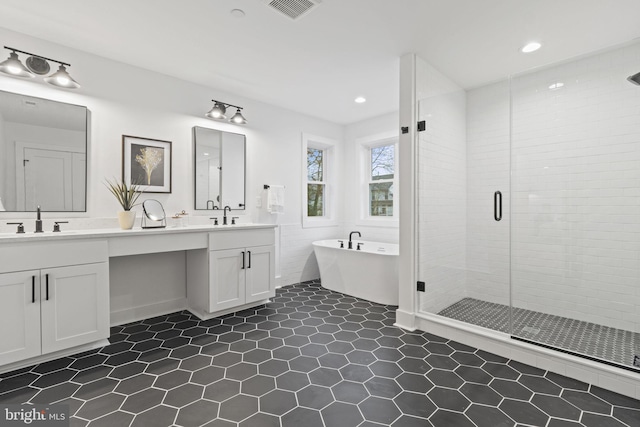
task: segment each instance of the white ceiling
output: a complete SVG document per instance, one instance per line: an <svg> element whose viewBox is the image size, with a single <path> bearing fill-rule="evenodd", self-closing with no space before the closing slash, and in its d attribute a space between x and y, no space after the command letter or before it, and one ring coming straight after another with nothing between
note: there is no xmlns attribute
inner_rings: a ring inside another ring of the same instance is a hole
<svg viewBox="0 0 640 427"><path fill-rule="evenodd" d="M307 15L294 21L278 13L260 0L1 0L0 5L0 26L12 30L249 98L280 106L339 123L345 124L397 110L398 102L399 56L414 51L465 89L502 79L509 75L640 38L640 0L324 0ZM533 39L543 42L543 49L525 56L519 52L520 46ZM246 17L238 19L229 14L232 9L243 9ZM356 105L353 101L357 95L365 96L368 103ZM82 63L74 63L72 69L81 67Z"/></svg>

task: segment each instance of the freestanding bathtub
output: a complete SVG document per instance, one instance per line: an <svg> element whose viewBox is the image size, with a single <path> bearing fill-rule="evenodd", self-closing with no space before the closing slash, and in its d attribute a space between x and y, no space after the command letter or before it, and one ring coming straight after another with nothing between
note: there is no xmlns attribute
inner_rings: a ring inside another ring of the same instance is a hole
<svg viewBox="0 0 640 427"><path fill-rule="evenodd" d="M398 273L398 261L399 249L397 244L381 243L357 240L353 242L353 249L347 249L348 242L344 240L344 248L340 248L339 240L323 240L313 242L314 249L320 272L322 286L331 290L385 305L398 305L399 280ZM361 250L356 250L357 243L361 243Z"/></svg>

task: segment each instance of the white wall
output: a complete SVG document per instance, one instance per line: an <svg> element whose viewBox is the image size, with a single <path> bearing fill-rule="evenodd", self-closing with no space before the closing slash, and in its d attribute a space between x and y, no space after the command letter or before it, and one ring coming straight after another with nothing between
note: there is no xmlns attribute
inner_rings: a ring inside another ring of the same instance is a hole
<svg viewBox="0 0 640 427"><path fill-rule="evenodd" d="M274 223L281 227L278 231L280 286L319 277L310 243L315 239L341 236L339 227L303 229L301 225L301 145L301 134L305 132L343 142L343 126L228 93L223 90L200 86L175 78L114 61L0 28L0 38L8 45L72 63L69 72L83 87L77 91L62 90L46 84L39 78L28 80L0 76L0 90L8 91L86 106L90 112L90 124L88 170L88 210L86 214L64 214L61 219L70 219L69 228L116 227L119 205L103 184L104 180L122 176L122 134L171 141L173 153L172 194L153 194L147 197L158 199L169 213L185 210L190 213L190 222L208 223L209 212L193 212L193 156L192 127L199 126L247 134L247 210L233 212L242 215L241 221ZM211 107L211 98L243 106L243 112L249 123L243 127L207 119L203 116ZM284 215L273 215L256 207L256 199L263 195L263 184L277 184L286 186L286 203ZM11 218L24 219L28 231L35 215L2 213L0 217L0 232L14 232L13 226L7 226L3 220ZM45 229L49 229L54 218L45 217Z"/></svg>
<svg viewBox="0 0 640 427"><path fill-rule="evenodd" d="M341 237L347 237L350 231L361 231L363 240L398 244L399 236L399 229L397 225L379 225L373 226L361 220L362 216L360 202L362 196L361 177L359 173L358 164L361 160L358 152L359 146L359 140L382 134L399 133L398 129L399 117L397 111L345 126L344 163L344 178L341 185L344 209L343 215L344 219L344 233ZM402 172L398 166L398 153L396 153L396 172L398 179L402 179ZM398 209L398 200L394 208ZM397 187L394 194L398 194ZM365 199L368 194L364 194Z"/></svg>
<svg viewBox="0 0 640 427"><path fill-rule="evenodd" d="M0 112L0 164L4 164L6 161L6 152L5 143L6 139L5 134L5 121L3 116ZM5 209L4 204L6 189L5 185L6 177L7 172L5 168L0 168L0 211L3 211Z"/></svg>
<svg viewBox="0 0 640 427"><path fill-rule="evenodd" d="M287 284L319 278L320 274L310 242L316 240L339 238L347 238L350 231L361 231L363 240L398 243L398 226L366 226L359 222L359 178L356 165L359 160L356 153L357 139L389 132L397 131L398 125L398 112L393 112L388 114L345 126L343 139L344 143L337 147L336 156L339 162L338 171L339 175L335 182L339 191L337 200L338 206L337 213L338 225L331 227L319 227L303 228L300 223L284 223L280 229L280 240L287 243L281 246L282 276L278 281L282 284ZM286 193L287 205L291 192L287 186ZM296 194L301 196L303 188L299 187Z"/></svg>

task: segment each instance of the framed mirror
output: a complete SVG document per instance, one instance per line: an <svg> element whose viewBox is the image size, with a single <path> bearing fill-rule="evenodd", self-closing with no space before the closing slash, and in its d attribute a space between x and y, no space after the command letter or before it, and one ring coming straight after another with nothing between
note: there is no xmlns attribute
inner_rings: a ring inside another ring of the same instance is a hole
<svg viewBox="0 0 640 427"><path fill-rule="evenodd" d="M86 107L2 91L0 91L0 210L15 212L35 212L39 204L42 211L57 212L86 212L87 114Z"/></svg>
<svg viewBox="0 0 640 427"><path fill-rule="evenodd" d="M195 182L195 210L207 210L222 209L227 205L233 210L245 209L245 163L246 139L245 135L194 126L194 160Z"/></svg>

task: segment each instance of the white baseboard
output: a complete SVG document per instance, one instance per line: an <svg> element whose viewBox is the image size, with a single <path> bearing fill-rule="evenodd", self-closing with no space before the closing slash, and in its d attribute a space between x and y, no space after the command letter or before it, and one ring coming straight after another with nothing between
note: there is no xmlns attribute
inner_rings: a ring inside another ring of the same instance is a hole
<svg viewBox="0 0 640 427"><path fill-rule="evenodd" d="M0 373L8 372L57 359L72 355L81 353L106 346L110 344L108 340L106 339L88 344L54 352L9 364L0 366Z"/></svg>
<svg viewBox="0 0 640 427"><path fill-rule="evenodd" d="M509 335L483 328L471 326L466 323L429 314L420 313L415 316L418 329L462 343L497 355L559 374L640 400L640 378L637 373L598 362L535 345L511 339Z"/></svg>
<svg viewBox="0 0 640 427"><path fill-rule="evenodd" d="M410 331L416 331L416 326L415 317L414 313L408 312L398 309L396 311L396 321L393 325Z"/></svg>
<svg viewBox="0 0 640 427"><path fill-rule="evenodd" d="M228 309L210 313L194 309L195 308L188 308L186 309L202 320L206 320L217 317L232 313L238 312L261 305L269 303L271 301L267 298L266 300L249 303L239 306Z"/></svg>
<svg viewBox="0 0 640 427"><path fill-rule="evenodd" d="M187 308L187 298L180 298L173 300L165 301L148 305L134 307L123 310L112 312L110 316L111 326L115 326L138 321L183 310Z"/></svg>

